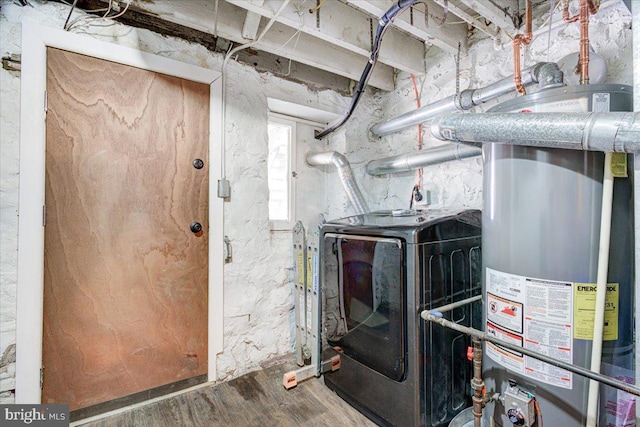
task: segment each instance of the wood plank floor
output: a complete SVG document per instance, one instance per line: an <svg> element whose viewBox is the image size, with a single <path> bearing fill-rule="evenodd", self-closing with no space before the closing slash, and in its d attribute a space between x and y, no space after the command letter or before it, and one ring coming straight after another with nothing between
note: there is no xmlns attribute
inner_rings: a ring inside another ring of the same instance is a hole
<svg viewBox="0 0 640 427"><path fill-rule="evenodd" d="M205 387L132 409L94 421L77 424L86 427L109 427L116 426L155 427L206 426L261 427L306 426L304 427L339 426L367 427L376 425L350 406L324 385L323 380L314 378L301 383L296 387L288 391L282 387L282 376L284 372L295 369L295 365L285 364L250 373L236 379L216 385Z"/></svg>

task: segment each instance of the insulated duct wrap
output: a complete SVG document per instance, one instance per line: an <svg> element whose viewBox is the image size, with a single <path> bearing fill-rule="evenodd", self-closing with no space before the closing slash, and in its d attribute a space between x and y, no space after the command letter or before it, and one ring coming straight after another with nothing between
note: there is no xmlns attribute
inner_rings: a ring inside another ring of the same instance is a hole
<svg viewBox="0 0 640 427"><path fill-rule="evenodd" d="M613 113L505 113L449 114L439 117L432 122L431 130L436 139L472 143L487 143L498 142L502 144L608 152L637 152L640 148L640 113Z"/></svg>
<svg viewBox="0 0 640 427"><path fill-rule="evenodd" d="M333 152L311 153L307 153L305 160L309 166L322 166L331 165L335 166L346 194L355 210L358 216L369 212L369 209L365 201L355 180L350 164L345 156L338 152L332 151Z"/></svg>

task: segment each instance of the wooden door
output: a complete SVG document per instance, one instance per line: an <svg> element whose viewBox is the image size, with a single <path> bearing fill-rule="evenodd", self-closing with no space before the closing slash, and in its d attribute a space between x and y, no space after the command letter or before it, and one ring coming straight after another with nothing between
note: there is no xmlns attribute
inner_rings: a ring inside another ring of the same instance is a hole
<svg viewBox="0 0 640 427"><path fill-rule="evenodd" d="M208 192L209 86L182 79L56 49L47 48L47 92L45 201L46 205L43 363L44 375L42 403L68 403L72 411L202 375L207 372ZM192 232L191 223L200 222L203 231Z"/></svg>

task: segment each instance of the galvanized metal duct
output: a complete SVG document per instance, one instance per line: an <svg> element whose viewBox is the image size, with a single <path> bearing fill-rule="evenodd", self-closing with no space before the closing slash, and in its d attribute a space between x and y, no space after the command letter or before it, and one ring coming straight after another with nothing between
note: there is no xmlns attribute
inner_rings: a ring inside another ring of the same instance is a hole
<svg viewBox="0 0 640 427"><path fill-rule="evenodd" d="M448 144L415 152L408 153L369 162L366 167L366 171L371 175L382 175L392 173L404 172L418 169L424 167L443 163L454 160L459 160L471 157L479 156L482 152L481 148L463 144Z"/></svg>
<svg viewBox="0 0 640 427"><path fill-rule="evenodd" d="M305 161L310 166L319 166L332 165L336 167L338 173L345 191L349 199L357 214L360 215L368 213L369 209L354 178L350 164L345 156L338 152L334 151L330 152L314 153L310 152L306 154Z"/></svg>
<svg viewBox="0 0 640 427"><path fill-rule="evenodd" d="M377 136L384 136L414 125L427 121L443 113L458 110L467 110L497 97L514 91L513 75L480 89L468 89L457 94L417 109L373 126L370 131ZM555 87L563 85L563 74L556 63L541 62L523 71L521 76L523 86L529 86L534 83L539 83L540 87Z"/></svg>
<svg viewBox="0 0 640 427"><path fill-rule="evenodd" d="M537 147L557 148L609 152L637 152L640 148L640 112L601 113L489 113L467 114L452 113L436 118L431 125L431 132L437 139L471 143L496 143Z"/></svg>

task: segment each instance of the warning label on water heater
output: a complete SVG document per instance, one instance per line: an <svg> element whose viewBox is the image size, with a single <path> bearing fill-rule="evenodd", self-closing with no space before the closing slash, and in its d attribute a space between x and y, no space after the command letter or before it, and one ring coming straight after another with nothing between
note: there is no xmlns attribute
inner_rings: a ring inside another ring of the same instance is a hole
<svg viewBox="0 0 640 427"><path fill-rule="evenodd" d="M487 268L486 284L487 318L486 330L495 337L569 363L573 361L573 283L539 279L505 273ZM487 355L493 360L503 366L525 376L559 387L571 389L573 385L573 377L570 372L493 344L487 342Z"/></svg>

